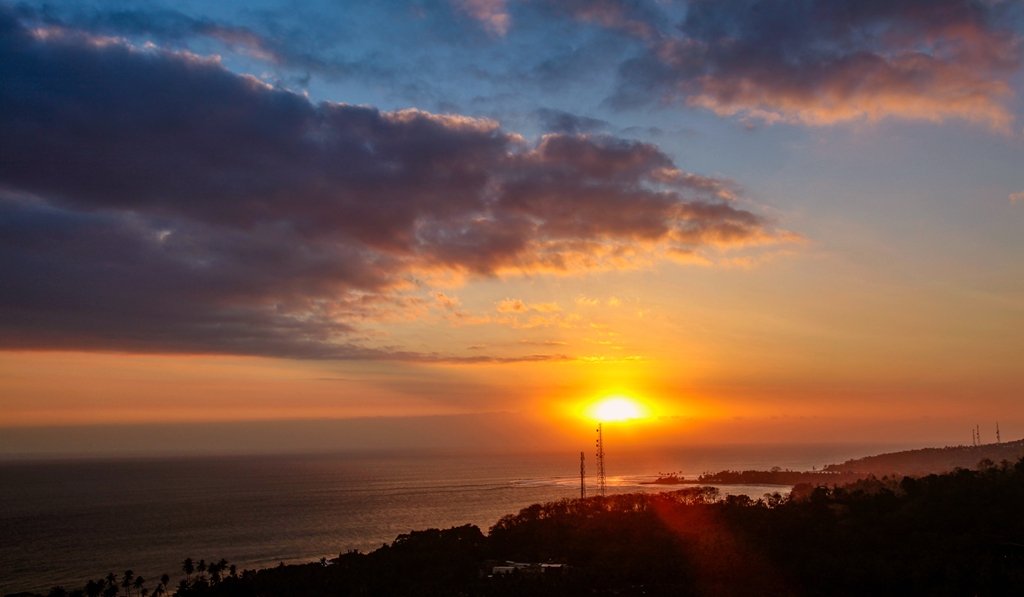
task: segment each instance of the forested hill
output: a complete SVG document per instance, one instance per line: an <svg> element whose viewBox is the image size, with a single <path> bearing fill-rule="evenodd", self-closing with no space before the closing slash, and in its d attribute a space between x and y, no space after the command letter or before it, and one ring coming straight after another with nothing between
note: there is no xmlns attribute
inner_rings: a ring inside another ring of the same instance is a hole
<svg viewBox="0 0 1024 597"><path fill-rule="evenodd" d="M958 446L939 448L929 448L890 453L849 460L841 464L827 465L824 470L828 472L872 474L878 476L894 474L916 476L947 472L957 468L974 469L983 460L999 463L1004 461L1015 462L1024 456L1024 439L1015 441L977 446Z"/></svg>

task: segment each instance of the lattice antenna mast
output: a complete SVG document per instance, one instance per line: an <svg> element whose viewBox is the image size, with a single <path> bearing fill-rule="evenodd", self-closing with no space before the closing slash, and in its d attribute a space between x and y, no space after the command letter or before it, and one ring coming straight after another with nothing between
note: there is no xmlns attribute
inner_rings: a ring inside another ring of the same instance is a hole
<svg viewBox="0 0 1024 597"><path fill-rule="evenodd" d="M598 469L598 491L601 496L606 495L606 481L604 455L603 440L603 432L602 423L599 423L597 430L596 452Z"/></svg>
<svg viewBox="0 0 1024 597"><path fill-rule="evenodd" d="M981 446L982 444L980 433L980 424L976 426L977 435L978 441L978 445Z"/></svg>
<svg viewBox="0 0 1024 597"><path fill-rule="evenodd" d="M998 421L996 424L996 444L1001 443L1001 440L999 426Z"/></svg>
<svg viewBox="0 0 1024 597"><path fill-rule="evenodd" d="M585 477L586 473L585 464L585 453L581 451L580 456L580 498L585 500L586 496L586 488Z"/></svg>

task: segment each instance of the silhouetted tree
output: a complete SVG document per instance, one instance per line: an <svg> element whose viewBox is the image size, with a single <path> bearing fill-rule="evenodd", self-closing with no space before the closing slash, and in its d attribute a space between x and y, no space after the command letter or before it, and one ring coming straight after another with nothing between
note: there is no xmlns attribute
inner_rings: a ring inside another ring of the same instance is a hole
<svg viewBox="0 0 1024 597"><path fill-rule="evenodd" d="M166 574L161 575L159 582L157 586L153 592L153 597L162 597L166 594L167 587L171 579L169 575L165 573Z"/></svg>
<svg viewBox="0 0 1024 597"><path fill-rule="evenodd" d="M222 557L220 560L209 565L209 569L211 576L211 580L215 585L221 582L223 578L223 574L228 568L228 561Z"/></svg>
<svg viewBox="0 0 1024 597"><path fill-rule="evenodd" d="M182 571L186 574L185 585L186 587L191 584L191 576L195 571L195 567L192 558L186 558L183 562L182 567Z"/></svg>
<svg viewBox="0 0 1024 597"><path fill-rule="evenodd" d="M134 579L134 575L132 570L126 570L123 575L121 587L125 589L126 597L131 597L131 593L132 583Z"/></svg>
<svg viewBox="0 0 1024 597"><path fill-rule="evenodd" d="M99 597L103 589L104 583L102 579L98 581L90 580L86 583L85 588L85 593L86 597Z"/></svg>

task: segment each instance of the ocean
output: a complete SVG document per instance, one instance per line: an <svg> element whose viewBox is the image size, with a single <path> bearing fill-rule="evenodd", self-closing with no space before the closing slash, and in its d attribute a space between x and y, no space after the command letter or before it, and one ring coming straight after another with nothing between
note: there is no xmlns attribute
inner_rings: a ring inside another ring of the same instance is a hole
<svg viewBox="0 0 1024 597"><path fill-rule="evenodd" d="M534 503L579 496L579 454L479 454L411 452L50 461L16 461L0 463L0 595L26 591L44 591L57 584L73 590L89 579L130 569L149 580L168 572L176 584L184 557L214 561L224 558L242 569L316 560L354 549L369 551L412 530L474 524L486 532L499 518ZM888 446L845 445L733 446L676 448L608 455L609 492L660 491L666 488L640 484L664 472L680 471L689 477L705 471L781 468L800 470L884 451ZM756 496L789 488L777 486L721 486L723 493Z"/></svg>

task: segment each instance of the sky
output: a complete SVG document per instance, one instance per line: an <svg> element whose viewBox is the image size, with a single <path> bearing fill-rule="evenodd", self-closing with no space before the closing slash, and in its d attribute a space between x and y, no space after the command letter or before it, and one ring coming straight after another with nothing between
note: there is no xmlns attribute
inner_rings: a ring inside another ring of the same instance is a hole
<svg viewBox="0 0 1024 597"><path fill-rule="evenodd" d="M621 432L633 443L871 442L968 443L974 424L991 441L998 421L1004 440L1024 437L1024 234L1024 2L1001 0L429 0L401 2L57 2L0 4L0 431L0 454L99 451L119 429L205 429L209 449L287 449L303 445L295 431L218 444L226 425L245 430L340 420L345 447L417 445L504 445L506 426L526 446L566 446L590 440L589 405L611 395L637 399L650 416ZM154 446L141 431L115 447L141 453Z"/></svg>

